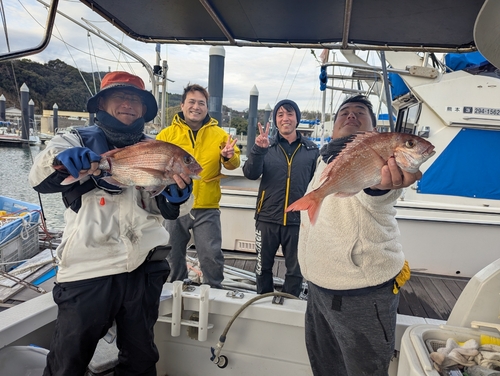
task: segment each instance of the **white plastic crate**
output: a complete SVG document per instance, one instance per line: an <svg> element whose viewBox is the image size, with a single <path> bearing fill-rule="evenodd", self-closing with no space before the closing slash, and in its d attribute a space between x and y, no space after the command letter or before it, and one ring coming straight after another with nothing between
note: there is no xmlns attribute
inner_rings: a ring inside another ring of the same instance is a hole
<svg viewBox="0 0 500 376"><path fill-rule="evenodd" d="M25 228L13 239L0 245L0 270L8 271L19 265L21 263L11 263L14 262L29 259L39 253L39 229L38 231L39 224L33 224Z"/></svg>

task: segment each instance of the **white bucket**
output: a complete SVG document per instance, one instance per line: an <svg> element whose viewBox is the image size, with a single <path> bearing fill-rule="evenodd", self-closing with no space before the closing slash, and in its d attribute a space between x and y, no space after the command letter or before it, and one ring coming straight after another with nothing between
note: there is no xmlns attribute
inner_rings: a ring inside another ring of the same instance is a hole
<svg viewBox="0 0 500 376"><path fill-rule="evenodd" d="M49 351L43 348L31 346L9 346L0 350L0 375L19 376L42 376L46 363L46 357Z"/></svg>

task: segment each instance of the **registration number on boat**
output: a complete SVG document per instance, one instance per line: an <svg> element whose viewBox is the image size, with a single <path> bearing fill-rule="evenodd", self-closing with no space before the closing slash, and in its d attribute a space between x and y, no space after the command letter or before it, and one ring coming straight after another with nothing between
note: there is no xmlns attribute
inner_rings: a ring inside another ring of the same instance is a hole
<svg viewBox="0 0 500 376"><path fill-rule="evenodd" d="M474 107L474 114L483 115L489 115L500 116L500 109L488 108Z"/></svg>

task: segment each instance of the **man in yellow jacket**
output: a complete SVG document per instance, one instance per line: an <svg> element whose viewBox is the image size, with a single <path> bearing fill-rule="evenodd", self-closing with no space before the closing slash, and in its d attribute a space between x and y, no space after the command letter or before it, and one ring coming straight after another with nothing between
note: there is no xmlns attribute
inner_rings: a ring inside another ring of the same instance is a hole
<svg viewBox="0 0 500 376"><path fill-rule="evenodd" d="M219 203L221 196L220 181L221 165L230 171L240 166L240 151L235 142L223 129L218 126L218 121L208 115L208 103L209 95L206 89L196 84L190 84L184 90L181 103L181 111L175 115L170 126L164 129L157 135L157 139L175 144L192 154L204 170L200 173L200 180L194 180L193 189L193 194L195 198L193 208L190 213L175 220L166 220L166 227L170 234L176 234L171 239L172 250L167 258L171 268L170 281L187 279L188 273L186 263L186 249L191 236L189 230L192 229L197 253L203 275L203 282L215 288L222 288L224 260L221 248L221 229Z"/></svg>

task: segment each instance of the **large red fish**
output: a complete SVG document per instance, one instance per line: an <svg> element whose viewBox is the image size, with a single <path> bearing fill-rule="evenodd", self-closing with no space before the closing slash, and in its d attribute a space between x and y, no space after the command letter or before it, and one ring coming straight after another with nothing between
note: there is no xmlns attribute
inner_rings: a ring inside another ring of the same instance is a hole
<svg viewBox="0 0 500 376"><path fill-rule="evenodd" d="M390 157L394 156L396 163L401 169L412 173L417 172L421 164L435 154L434 147L431 143L420 137L411 134L397 133L359 132L351 142L347 143L345 147L331 163L326 167L321 176L321 185L290 205L286 211L308 210L308 214L312 225L316 221L323 199L328 195L332 194L336 197L348 197L354 195L363 189L379 184L381 180L381 169L387 162Z"/></svg>
<svg viewBox="0 0 500 376"><path fill-rule="evenodd" d="M199 178L198 174L203 170L194 158L187 152L176 145L166 142L147 139L136 144L122 148L112 150L102 154L102 158L99 164L99 169L113 175L102 178L109 183L119 187L136 186L141 187L150 192L151 196L155 196L162 192L167 185L176 183L172 176L176 174L184 173L192 178ZM89 174L82 174L77 178L70 176L64 180L61 184L68 185L80 180Z"/></svg>

